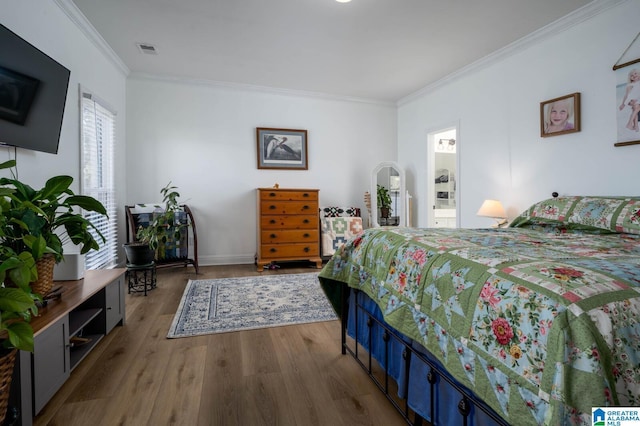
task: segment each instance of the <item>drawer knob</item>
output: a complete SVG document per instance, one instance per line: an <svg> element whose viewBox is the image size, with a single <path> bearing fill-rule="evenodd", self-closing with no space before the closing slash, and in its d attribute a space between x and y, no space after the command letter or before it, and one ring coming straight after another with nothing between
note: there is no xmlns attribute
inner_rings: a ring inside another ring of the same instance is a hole
<svg viewBox="0 0 640 426"><path fill-rule="evenodd" d="M275 197L276 195L276 193L272 192L270 194L269 192L269 197Z"/></svg>
<svg viewBox="0 0 640 426"><path fill-rule="evenodd" d="M311 236L307 233L306 233L302 236L305 238L309 238Z"/></svg>
<svg viewBox="0 0 640 426"><path fill-rule="evenodd" d="M310 248L309 247L305 247L303 251L305 252L309 252L310 250Z"/></svg>
<svg viewBox="0 0 640 426"><path fill-rule="evenodd" d="M276 248L272 248L269 250L272 254L273 253L277 252L277 249Z"/></svg>
<svg viewBox="0 0 640 426"><path fill-rule="evenodd" d="M308 205L304 205L303 208L303 210L308 210L309 208L309 206Z"/></svg>
<svg viewBox="0 0 640 426"><path fill-rule="evenodd" d="M269 223L271 224L275 224L278 222L274 219L271 219Z"/></svg>
<svg viewBox="0 0 640 426"><path fill-rule="evenodd" d="M304 193L303 196L303 197L307 197L308 199L309 195L308 193Z"/></svg>
<svg viewBox="0 0 640 426"><path fill-rule="evenodd" d="M270 238L274 239L275 238L278 236L275 234L270 234Z"/></svg>
<svg viewBox="0 0 640 426"><path fill-rule="evenodd" d="M304 219L303 222L304 223L306 224L309 223L309 219Z"/></svg>
<svg viewBox="0 0 640 426"><path fill-rule="evenodd" d="M276 206L274 205L270 205L269 208L271 210L275 210L276 208Z"/></svg>

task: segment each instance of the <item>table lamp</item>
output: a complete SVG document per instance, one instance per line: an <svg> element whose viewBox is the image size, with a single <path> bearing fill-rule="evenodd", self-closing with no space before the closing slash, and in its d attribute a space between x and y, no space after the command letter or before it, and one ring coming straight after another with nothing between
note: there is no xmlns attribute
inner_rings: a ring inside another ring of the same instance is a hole
<svg viewBox="0 0 640 426"><path fill-rule="evenodd" d="M488 217L496 219L497 223L493 227L497 228L506 225L508 222L506 218L507 217L506 212L500 201L488 199L484 201L477 213L478 216Z"/></svg>

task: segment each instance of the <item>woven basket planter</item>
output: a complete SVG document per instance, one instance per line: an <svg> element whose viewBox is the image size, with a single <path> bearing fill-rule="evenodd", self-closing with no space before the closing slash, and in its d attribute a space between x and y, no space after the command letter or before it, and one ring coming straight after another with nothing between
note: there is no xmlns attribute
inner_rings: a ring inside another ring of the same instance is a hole
<svg viewBox="0 0 640 426"><path fill-rule="evenodd" d="M55 257L51 254L46 254L36 262L36 266L38 277L38 279L30 284L33 292L44 296L48 294L53 287L53 276L55 264Z"/></svg>
<svg viewBox="0 0 640 426"><path fill-rule="evenodd" d="M17 353L17 349L14 349L9 352L0 358L0 423L3 424L5 419L9 402L10 387Z"/></svg>

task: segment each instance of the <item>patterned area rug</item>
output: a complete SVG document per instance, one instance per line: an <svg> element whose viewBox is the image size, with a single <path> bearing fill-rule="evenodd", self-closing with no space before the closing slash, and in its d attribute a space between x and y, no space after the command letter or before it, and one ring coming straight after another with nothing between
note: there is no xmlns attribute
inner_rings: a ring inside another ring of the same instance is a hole
<svg viewBox="0 0 640 426"><path fill-rule="evenodd" d="M296 324L333 320L337 317L321 288L318 279L318 273L267 275L263 276L201 280L190 280L187 285L167 337L176 338Z"/></svg>

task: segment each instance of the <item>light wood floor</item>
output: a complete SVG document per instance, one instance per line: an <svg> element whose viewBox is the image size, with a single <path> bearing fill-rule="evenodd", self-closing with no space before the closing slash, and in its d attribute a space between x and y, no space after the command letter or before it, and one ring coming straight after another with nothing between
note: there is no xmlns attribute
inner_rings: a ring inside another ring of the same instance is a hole
<svg viewBox="0 0 640 426"><path fill-rule="evenodd" d="M200 275L195 275L191 267L158 270L158 286L145 297L141 293L126 296L126 325L113 330L72 373L70 378L43 410L34 420L35 425L293 425L404 425L404 421L351 357L340 353L340 333L338 320L327 322L168 340L167 333L188 279L199 279L257 275L254 265L201 267ZM283 267L279 271L264 271L263 274L311 272L308 267Z"/></svg>

